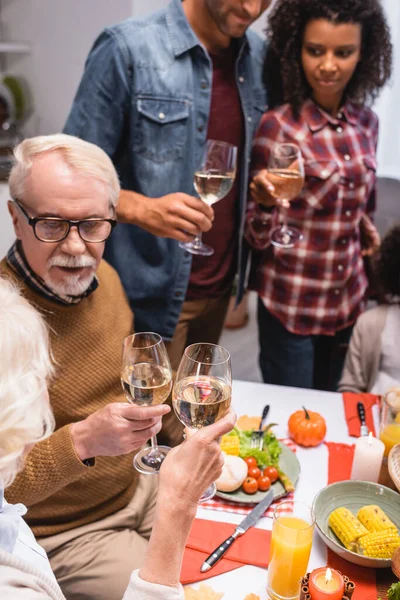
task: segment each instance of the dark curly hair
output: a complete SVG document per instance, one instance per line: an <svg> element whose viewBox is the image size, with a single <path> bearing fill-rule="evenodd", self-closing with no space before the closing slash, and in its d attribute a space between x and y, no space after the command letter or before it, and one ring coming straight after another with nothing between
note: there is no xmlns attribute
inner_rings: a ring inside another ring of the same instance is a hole
<svg viewBox="0 0 400 600"><path fill-rule="evenodd" d="M391 75L392 61L392 47L389 29L379 0L277 0L268 17L266 32L269 42L263 73L269 96L269 104L271 108L288 102L297 117L303 103L311 94L311 89L305 77L301 63L301 54L304 31L308 21L316 19L325 19L333 23L356 23L362 25L362 38L361 59L345 92L346 97L358 105L372 103Z"/></svg>
<svg viewBox="0 0 400 600"><path fill-rule="evenodd" d="M397 224L386 234L382 241L380 249L376 258L374 268L376 279L378 283L378 298L381 303L391 303L400 299L400 224Z"/></svg>

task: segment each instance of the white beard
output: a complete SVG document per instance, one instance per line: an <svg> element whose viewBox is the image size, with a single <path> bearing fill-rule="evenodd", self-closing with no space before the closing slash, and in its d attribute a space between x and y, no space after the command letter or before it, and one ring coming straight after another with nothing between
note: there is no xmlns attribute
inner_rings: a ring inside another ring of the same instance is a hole
<svg viewBox="0 0 400 600"><path fill-rule="evenodd" d="M47 270L43 279L47 286L56 294L60 296L79 296L85 293L90 286L94 278L95 274L96 261L92 257L84 256L77 257L66 255L61 255L50 259L47 265ZM92 267L91 272L83 278L82 275L66 275L63 281L54 281L51 274L53 266L66 267Z"/></svg>

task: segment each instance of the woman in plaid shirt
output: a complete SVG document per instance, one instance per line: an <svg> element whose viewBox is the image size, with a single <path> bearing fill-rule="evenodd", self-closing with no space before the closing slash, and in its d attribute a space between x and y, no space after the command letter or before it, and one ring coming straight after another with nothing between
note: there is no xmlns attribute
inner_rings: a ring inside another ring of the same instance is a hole
<svg viewBox="0 0 400 600"><path fill-rule="evenodd" d="M260 365L265 383L322 389L335 389L343 367L344 354L354 323L364 306L368 283L363 264L363 253L374 251L379 243L379 237L369 218L375 207L376 151L378 132L378 118L366 105L375 98L390 76L392 53L389 31L379 0L277 0L270 14L267 28L269 47L264 69L271 109L262 118L253 146L252 167L253 178L246 230L246 238L255 250L249 286L259 293L258 315L260 348ZM267 231L277 223L278 215L266 168L273 145L283 142L295 143L300 147L305 163L305 184L301 193L290 205L288 222L302 231L303 239L290 249L271 246ZM361 229L367 240L367 249L361 246Z"/></svg>

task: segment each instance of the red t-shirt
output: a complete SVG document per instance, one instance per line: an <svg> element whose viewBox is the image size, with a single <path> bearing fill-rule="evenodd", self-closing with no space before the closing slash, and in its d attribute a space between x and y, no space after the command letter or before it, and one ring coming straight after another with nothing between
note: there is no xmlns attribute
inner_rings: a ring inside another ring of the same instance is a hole
<svg viewBox="0 0 400 600"><path fill-rule="evenodd" d="M193 255L192 268L186 299L193 300L205 298L216 298L226 292L232 284L237 265L238 230L239 214L239 172L237 168L237 175L229 194L213 205L215 217L211 230L202 236L204 242L214 248L214 254L208 257ZM236 50L233 44L228 49L219 55L210 55L213 63L213 72L211 106L208 126L207 139L221 140L232 144L238 147L238 167L240 162L244 137L244 129L243 116L235 75Z"/></svg>

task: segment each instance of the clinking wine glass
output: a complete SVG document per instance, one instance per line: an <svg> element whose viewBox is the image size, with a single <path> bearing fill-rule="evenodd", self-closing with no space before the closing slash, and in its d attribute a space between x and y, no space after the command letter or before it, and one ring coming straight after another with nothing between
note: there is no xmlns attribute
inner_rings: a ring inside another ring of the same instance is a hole
<svg viewBox="0 0 400 600"><path fill-rule="evenodd" d="M207 343L197 343L187 347L181 360L174 384L172 399L175 412L178 418L186 427L189 436L197 430L212 424L224 417L229 410L231 402L232 384L231 362L229 352L221 346ZM216 487L213 483L200 498L201 503L213 497L216 491Z"/></svg>
<svg viewBox="0 0 400 600"><path fill-rule="evenodd" d="M170 394L172 386L172 371L166 348L160 335L150 332L132 334L123 341L123 362L121 378L121 383L126 397L128 401L138 406L152 406L164 403ZM151 441L151 448L145 448L136 454L133 463L138 471L145 474L157 474L165 457L170 449L166 446L158 446L156 436L152 436Z"/></svg>
<svg viewBox="0 0 400 600"><path fill-rule="evenodd" d="M282 225L271 232L271 243L276 246L284 248L290 248L303 238L301 232L297 229L288 225L288 210L290 206L290 202L299 195L304 184L304 164L300 149L296 144L288 143L281 143L274 146L269 159L268 166L268 178L275 188L275 192L270 192L276 199L279 205L283 221Z"/></svg>
<svg viewBox="0 0 400 600"><path fill-rule="evenodd" d="M194 176L194 186L201 200L210 206L223 198L228 194L232 187L236 174L237 148L229 143L215 140L208 140L206 146L201 163ZM209 256L214 253L214 249L202 242L202 237L201 233L195 237L193 241L179 244L184 250L197 255Z"/></svg>

